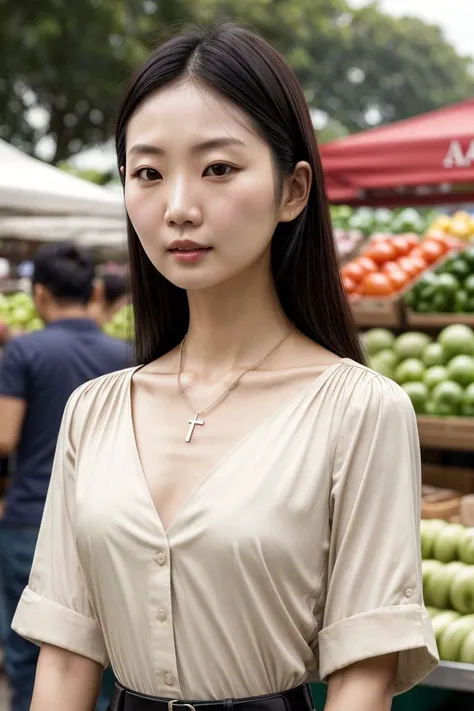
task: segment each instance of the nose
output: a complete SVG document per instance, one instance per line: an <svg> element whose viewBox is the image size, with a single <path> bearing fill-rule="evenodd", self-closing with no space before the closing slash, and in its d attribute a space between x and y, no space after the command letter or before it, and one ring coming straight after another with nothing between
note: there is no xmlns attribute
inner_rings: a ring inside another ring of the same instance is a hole
<svg viewBox="0 0 474 711"><path fill-rule="evenodd" d="M170 184L167 204L165 214L165 221L170 226L181 226L187 224L197 226L201 223L202 219L201 211L193 197L191 188L183 178L178 178Z"/></svg>

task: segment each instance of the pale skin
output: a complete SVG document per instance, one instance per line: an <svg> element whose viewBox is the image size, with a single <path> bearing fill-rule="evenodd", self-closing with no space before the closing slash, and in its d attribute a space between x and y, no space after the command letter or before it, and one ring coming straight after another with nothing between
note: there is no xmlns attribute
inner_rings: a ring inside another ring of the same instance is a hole
<svg viewBox="0 0 474 711"><path fill-rule="evenodd" d="M258 136L245 115L221 97L192 83L181 83L150 96L132 118L128 126L126 163L124 167L126 209L150 261L168 280L187 291L191 316L182 383L197 412L203 409L223 392L241 371L254 363L292 328L278 301L271 273L270 244L277 223L294 220L306 207L312 178L310 166L304 160L298 163L293 174L284 181L281 200L276 201L276 176L268 145ZM165 528L170 527L182 503L213 463L199 446L191 448L183 441L192 415L177 393L178 348L134 374L132 399L134 420L141 423L135 434L142 464L157 511ZM248 374L247 386L233 390L217 409L218 415L207 414L205 427L212 427L214 459L238 440L259 420L252 420L252 399L270 377L274 386L265 404L269 411L322 369L339 360L336 356L315 344L293 328L291 334L257 371ZM40 654L32 711L92 711L101 674L99 664L46 644ZM327 711L390 711L397 654L362 661L333 674L329 680ZM197 264L181 263L168 249L175 239L189 239L211 249ZM173 438L174 460L162 462L159 479L152 477L157 455L166 446L149 417L151 403L157 419L165 413L165 436ZM226 428L226 411L248 404L249 417L231 430ZM175 473L178 467L181 473L179 484Z"/></svg>

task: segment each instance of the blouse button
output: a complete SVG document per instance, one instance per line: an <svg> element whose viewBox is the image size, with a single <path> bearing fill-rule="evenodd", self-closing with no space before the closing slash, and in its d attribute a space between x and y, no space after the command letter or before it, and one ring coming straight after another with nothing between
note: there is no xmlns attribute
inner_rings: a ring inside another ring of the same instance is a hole
<svg viewBox="0 0 474 711"><path fill-rule="evenodd" d="M171 686L174 684L174 678L172 674L168 673L166 673L164 678L166 685Z"/></svg>
<svg viewBox="0 0 474 711"><path fill-rule="evenodd" d="M409 588L405 590L405 596L409 598L410 597L412 596L414 592L413 589Z"/></svg>
<svg viewBox="0 0 474 711"><path fill-rule="evenodd" d="M158 612L158 619L162 622L164 622L167 618L167 611L164 609L160 609Z"/></svg>
<svg viewBox="0 0 474 711"><path fill-rule="evenodd" d="M161 566L162 566L165 564L166 560L166 554L163 552L161 551L157 554L156 559L157 563Z"/></svg>

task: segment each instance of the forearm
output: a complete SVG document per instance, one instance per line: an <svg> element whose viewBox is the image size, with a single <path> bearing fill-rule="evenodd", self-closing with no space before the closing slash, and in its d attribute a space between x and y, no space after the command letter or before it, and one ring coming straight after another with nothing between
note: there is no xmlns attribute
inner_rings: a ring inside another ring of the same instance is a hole
<svg viewBox="0 0 474 711"><path fill-rule="evenodd" d="M366 660L353 665L334 674L329 680L327 700L325 707L325 711L371 711L390 711L393 697L393 682L396 674L397 654Z"/></svg>
<svg viewBox="0 0 474 711"><path fill-rule="evenodd" d="M43 645L40 654L37 667L33 697L30 711L94 711L100 688L103 672L102 666L93 661L50 645Z"/></svg>

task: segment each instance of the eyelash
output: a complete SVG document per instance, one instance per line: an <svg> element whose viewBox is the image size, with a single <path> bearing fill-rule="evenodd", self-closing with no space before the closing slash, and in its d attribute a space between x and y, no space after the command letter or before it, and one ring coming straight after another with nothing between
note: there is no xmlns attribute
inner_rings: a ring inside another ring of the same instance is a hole
<svg viewBox="0 0 474 711"><path fill-rule="evenodd" d="M157 182L158 179L162 177L160 173L155 169L148 167L137 168L132 174L132 177L137 178L142 182L146 183L150 183ZM207 167L203 173L204 176L211 168L215 168L217 166L224 166L230 170L222 175L210 175L209 177L219 178L223 178L227 177L233 173L237 170L234 166L224 162L215 162ZM143 173L147 171L149 171L160 177L158 178L147 178L141 177L142 172Z"/></svg>

